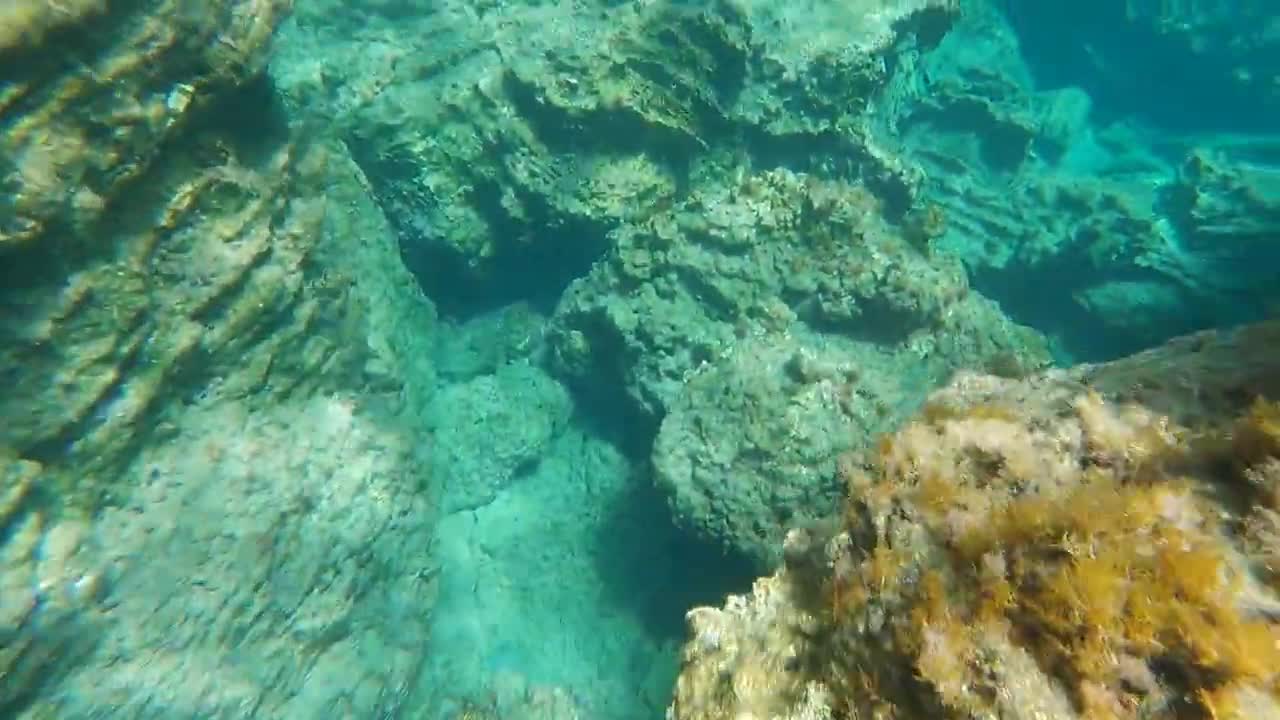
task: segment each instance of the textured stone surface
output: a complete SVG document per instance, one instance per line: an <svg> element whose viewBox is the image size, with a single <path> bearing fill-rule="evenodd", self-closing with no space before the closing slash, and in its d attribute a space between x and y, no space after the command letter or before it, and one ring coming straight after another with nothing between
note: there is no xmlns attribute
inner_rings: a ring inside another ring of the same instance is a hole
<svg viewBox="0 0 1280 720"><path fill-rule="evenodd" d="M684 720L713 720L719 718L832 718L831 696L820 684L810 682L799 670L813 651L823 622L805 608L802 583L790 582L786 574L758 579L749 595L731 596L723 609L704 607L692 609L687 616L690 638L683 651L684 668L678 680L670 716Z"/></svg>
<svg viewBox="0 0 1280 720"><path fill-rule="evenodd" d="M7 127L2 139L5 161L0 167L6 190L0 217L0 250L41 240L46 253L58 235L88 230L112 209L119 194L152 165L165 140L184 133L193 113L263 67L273 30L292 4L289 0L225 0L197 8L179 0L148 0L125 9L105 12L106 2L73 0L63 3L6 3L0 15L0 51L5 61L0 106ZM67 251L99 252L103 249L83 238L63 238Z"/></svg>
<svg viewBox="0 0 1280 720"><path fill-rule="evenodd" d="M439 392L430 405L425 430L432 434L432 465L438 469L436 479L443 487L443 510L448 513L474 509L489 503L521 475L530 473L546 451L549 444L568 424L573 405L567 390L538 367L521 361L497 368L496 372L450 385Z"/></svg>
<svg viewBox="0 0 1280 720"><path fill-rule="evenodd" d="M281 82L300 105L327 108L345 130L411 260L433 293L455 309L531 295L549 301L607 247L604 235L621 222L647 217L686 188L741 166L822 166L834 174L865 177L901 202L910 194L911 179L864 137L862 122L872 96L885 82L898 48L935 43L952 18L955 4L944 0L904 0L891 3L810 3L781 11L766 3L704 2L691 4L547 5L448 3L427 15L368 12L357 21L346 13L342 42L334 41L331 17L317 7L303 16L283 49L290 69Z"/></svg>
<svg viewBox="0 0 1280 720"><path fill-rule="evenodd" d="M633 402L661 423L653 457L657 482L670 493L679 522L758 560L773 559L784 528L796 517L825 512L838 491L833 458L840 450L861 446L909 412L929 389L960 367L1025 371L1048 360L1039 336L1008 321L992 303L971 292L957 262L928 258L882 219L880 203L863 188L775 170L694 193L688 201L643 223L621 227L609 254L565 294L548 334L552 355L562 373L580 379L616 378Z"/></svg>
<svg viewBox="0 0 1280 720"><path fill-rule="evenodd" d="M612 401L620 384L624 412L637 414L639 436L679 405L658 455L659 483L671 490L683 523L758 559L772 558L786 517L820 512L835 491L831 450L857 445L902 414L955 367L1033 368L1047 357L1034 334L1012 326L994 305L970 293L960 264L925 252L939 225L930 209L909 213L920 176L873 139L882 91L940 40L957 16L955 3L914 0L892 3L807 3L791 6L752 2L595 6L448 3L422 14L309 6L288 34L276 75L298 110L334 116L395 226L410 264L452 315L497 316L490 308L516 299L555 310L544 339L558 371L588 393ZM794 385L780 376L781 358L807 353L822 356L833 343L854 354L862 376L796 390L809 411L842 418L845 430L812 447L792 442L780 394L765 399L753 428L767 442L723 458L693 428L734 422L715 386ZM685 384L724 357L748 334L769 362L728 364L685 396ZM523 340L537 358L543 331L534 326Z"/></svg>
<svg viewBox="0 0 1280 720"><path fill-rule="evenodd" d="M76 467L78 476L66 489L89 508L101 498L93 497L149 430L157 426L160 396L181 386L170 381L200 371L186 382L190 393L232 366L257 366L257 378L247 371L228 391L242 393L261 387L287 332L253 344L254 336L283 316L296 315L295 338L332 300L328 295L300 296L309 274L304 266L323 218L324 204L297 189L323 173L322 151L291 146L280 116L270 113L270 97L251 75L262 66L266 37L277 18L265 13L224 39L229 48L243 41L245 57L230 55L212 66L211 77L174 77L168 92L154 93L149 76L165 70L179 76L191 47L164 52L183 28L167 3L114 18L139 34L111 42L99 61L103 67L32 78L25 101L6 108L9 127L3 138L13 157L28 158L9 179L16 182L12 220L26 230L6 239L3 336L0 364L13 390L0 399L0 410L9 420L0 431L0 443L41 462ZM248 99L268 103L254 127L210 127L207 118ZM351 364L350 354L321 339L284 360L293 365ZM144 124L115 105L149 106L158 117ZM230 3L224 12L251 17L260 10L252 3ZM156 162L152 159L180 128L184 142ZM203 38L211 43L218 14L211 13ZM238 77L242 86L218 88L214 81L228 82ZM89 128L105 134L101 141L88 142ZM93 196L87 207L74 201L87 192Z"/></svg>
<svg viewBox="0 0 1280 720"><path fill-rule="evenodd" d="M0 712L17 717L210 717L395 716L412 697L431 595L427 556L432 513L416 445L404 430L425 404L432 314L397 259L393 239L343 148L293 133L262 73L270 38L288 3L248 1L192 4L183 2L8 4L0 44L6 83L0 97L0 183L0 376L8 388L0 399L1 636Z"/></svg>
<svg viewBox="0 0 1280 720"><path fill-rule="evenodd" d="M665 214L691 197L732 196L736 182L780 163L817 178L861 181L912 244L951 251L966 262L979 287L1022 321L1053 335L1061 359L1132 350L1194 328L1258 317L1272 299L1274 179L1265 143L1199 147L1200 140L1170 137L1172 155L1128 125L1096 123L1090 97L1079 88L1039 91L1011 27L990 4L973 4L958 22L954 3L708 3L687 6L544 6L447 3L431 14L313 5L287 44L282 82L298 104L326 109L349 136L411 258L431 289L462 315L517 297L551 305L562 289L637 227ZM639 368L626 386L632 403L657 418L687 371L728 341L726 326L699 325L699 309L672 304L650 341L604 350L605 364L572 368L574 357L613 340L590 325L557 346L572 378L608 365ZM748 293L753 280L742 279L734 292ZM691 263L684 275L705 273Z"/></svg>
<svg viewBox="0 0 1280 720"><path fill-rule="evenodd" d="M868 453L841 461L851 494L843 519L792 529L782 547L784 567L720 609L699 608L689 613L690 635L671 715L677 719L764 717L1032 718L1177 717L1184 705L1212 716L1275 717L1280 708L1275 692L1280 644L1277 512L1280 502L1280 395L1276 363L1280 327L1274 323L1226 333L1190 336L1132 358L1012 380L965 373L934 395L919 415Z"/></svg>
<svg viewBox="0 0 1280 720"><path fill-rule="evenodd" d="M1211 133L1156 127L1122 115L1089 94L1099 89L1038 83L1026 55L1035 49L998 14L975 4L935 51L920 57L917 71L894 74L882 105L876 134L887 150L921 173L921 207L934 206L943 230L935 244L964 260L978 289L995 298L1019 320L1056 337L1064 359L1115 357L1197 329L1260 319L1280 296L1273 269L1280 260L1280 169L1275 160L1280 138L1265 124L1250 133ZM1057 34L1068 19L1051 25L1034 10L1020 10L1018 28L1031 24ZM1111 58L1133 72L1145 61L1142 52ZM1205 47L1195 57L1223 59L1230 49ZM1178 86L1189 90L1198 80L1185 78ZM1163 118L1178 109L1154 109ZM1148 98L1135 90L1129 94L1144 103ZM1181 99L1178 108L1195 106Z"/></svg>

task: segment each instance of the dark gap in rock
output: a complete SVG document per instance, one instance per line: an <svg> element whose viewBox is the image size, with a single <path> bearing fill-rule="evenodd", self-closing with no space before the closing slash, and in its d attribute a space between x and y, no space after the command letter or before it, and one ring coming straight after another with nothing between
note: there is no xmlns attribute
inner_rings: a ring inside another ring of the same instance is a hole
<svg viewBox="0 0 1280 720"><path fill-rule="evenodd" d="M599 394L581 396L578 407L583 424L624 452L638 470L627 485L626 491L601 510L607 515L592 551L599 576L603 581L602 592L610 604L634 614L651 637L661 642L682 642L686 637L685 613L696 606L722 606L727 594L748 592L759 573L749 558L728 551L680 526L673 519L666 495L649 478L649 460L657 423L627 411L631 404L608 402Z"/></svg>
<svg viewBox="0 0 1280 720"><path fill-rule="evenodd" d="M662 642L684 641L686 635L685 616L688 610L700 606L722 606L727 595L748 592L759 572L746 557L729 553L674 524L663 493L646 478L636 478L628 487L628 493L603 510L609 517L593 550L597 571L603 582L602 592L610 604L634 615L652 638Z"/></svg>
<svg viewBox="0 0 1280 720"><path fill-rule="evenodd" d="M534 236L491 259L483 269L472 267L463 258L431 243L406 241L402 235L400 245L401 255L407 267L443 316L459 320L466 320L518 302L525 302L539 312L550 315L564 291L572 281L586 274L604 249L605 242L596 229L568 223L555 228L555 238Z"/></svg>
<svg viewBox="0 0 1280 720"><path fill-rule="evenodd" d="M678 130L660 125L625 107L570 111L546 101L540 88L508 73L504 82L506 94L541 141L559 157L587 157L594 153L613 155L646 155L673 173L679 183L687 177L689 159L697 156L702 149L696 138Z"/></svg>
<svg viewBox="0 0 1280 720"><path fill-rule="evenodd" d="M216 100L199 107L193 115L192 132L216 132L218 136L235 144L236 148L242 151L238 156L243 164L246 157L256 161L277 150L290 138L288 111L268 74L262 73L252 79L228 91L219 93Z"/></svg>
<svg viewBox="0 0 1280 720"><path fill-rule="evenodd" d="M914 189L905 184L900 176L887 172L879 160L871 157L862 149L833 132L778 134L755 128L743 128L740 139L750 151L754 172L782 169L813 175L825 179L834 179L864 184L882 203L882 213L891 222L898 222L914 204Z"/></svg>
<svg viewBox="0 0 1280 720"><path fill-rule="evenodd" d="M1207 315L1189 314L1163 317L1161 324L1144 326L1144 333L1136 334L1123 323L1114 327L1098 322L1098 316L1082 304L1078 295L1088 289L1087 283L1121 282L1149 280L1136 274L1132 276L1113 274L1102 277L1091 265L1069 263L1038 269L1024 267L1017 271L998 271L970 268L971 283L977 291L999 303L1002 309L1016 322L1035 328L1054 340L1055 362L1060 365L1072 365L1083 362L1104 362L1126 356L1157 345L1174 336L1210 327L1221 322ZM1045 292L1045 288L1053 288L1053 292Z"/></svg>

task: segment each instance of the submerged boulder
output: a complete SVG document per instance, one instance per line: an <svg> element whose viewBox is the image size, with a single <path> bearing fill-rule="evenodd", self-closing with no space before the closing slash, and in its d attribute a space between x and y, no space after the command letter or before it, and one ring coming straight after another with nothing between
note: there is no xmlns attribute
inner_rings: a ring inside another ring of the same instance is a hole
<svg viewBox="0 0 1280 720"><path fill-rule="evenodd" d="M291 129L263 71L270 42L290 3L274 0L216 0L199 4L153 0L145 2L7 3L0 16L0 341L0 579L0 714L14 718L316 716L334 712L390 717L411 699L431 595L424 554L432 517L417 449L402 420L420 411L431 371L413 361L430 347L401 328L430 329L431 313L396 257L394 242L343 148Z"/></svg>
<svg viewBox="0 0 1280 720"><path fill-rule="evenodd" d="M1009 321L993 303L970 291L958 263L930 256L884 219L879 201L863 187L776 170L697 192L686 202L643 223L621 227L608 256L566 293L554 316L548 338L553 359L561 372L583 382L609 378L623 386L627 400L659 423L653 456L656 482L669 494L678 523L763 564L776 560L778 545L789 522L824 512L839 492L834 459L841 451L864 446L912 410L930 390L960 367L1018 374L1042 366L1049 356L1038 334Z"/></svg>
<svg viewBox="0 0 1280 720"><path fill-rule="evenodd" d="M800 718L1117 718L1178 717L1189 710L1208 717L1275 717L1280 711L1280 565L1280 376L1276 363L1280 324L1181 338L1163 347L1115 362L1012 379L966 373L932 396L920 413L869 451L840 460L849 498L840 518L794 528L782 545L784 567L719 608L694 609L671 716L679 720L755 717Z"/></svg>

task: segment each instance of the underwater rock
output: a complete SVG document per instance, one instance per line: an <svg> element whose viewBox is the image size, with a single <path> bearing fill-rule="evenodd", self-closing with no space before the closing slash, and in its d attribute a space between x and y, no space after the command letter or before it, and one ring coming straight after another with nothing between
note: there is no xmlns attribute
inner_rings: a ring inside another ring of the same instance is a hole
<svg viewBox="0 0 1280 720"><path fill-rule="evenodd" d="M290 3L267 0L220 0L198 4L155 0L131 3L8 3L0 14L0 184L0 379L0 564L0 713L11 718L315 716L340 708L360 716L392 713L410 698L432 593L419 576L433 515L422 493L421 458L401 419L422 411L432 315L398 260L393 239L342 147L301 137L291 129L263 71L270 40Z"/></svg>
<svg viewBox="0 0 1280 720"><path fill-rule="evenodd" d="M268 46L275 28L292 4L287 0L219 0L205 12L171 1L151 0L134 9L109 11L100 0L72 0L64 3L7 3L0 13L0 58L4 66L0 109L6 128L0 139L0 174L5 192L0 205L0 251L47 254L58 237L65 255L84 255L102 251L84 236L108 215L120 214L119 197L153 165L166 140L188 133L191 121L215 99L258 75L265 65ZM6 286L25 278L5 275Z"/></svg>
<svg viewBox="0 0 1280 720"><path fill-rule="evenodd" d="M434 365L442 381L461 382L496 372L501 367L517 361L540 362L545 354L544 334L548 318L526 302L518 302L487 313L477 315L460 322L443 321L439 327Z"/></svg>
<svg viewBox="0 0 1280 720"><path fill-rule="evenodd" d="M932 397L916 417L869 451L840 461L850 494L840 519L792 529L783 545L784 567L721 607L691 610L684 665L669 716L675 720L757 717L1056 718L1245 717L1275 717L1280 711L1280 584L1277 580L1280 504L1280 323L1186 337L1120 361L1009 379L964 372Z"/></svg>
<svg viewBox="0 0 1280 720"><path fill-rule="evenodd" d="M1275 268L1280 257L1273 239L1280 230L1280 168L1275 159L1280 137L1273 132L1225 134L1187 133L1150 126L1100 109L1092 87L1045 87L1035 79L1026 54L1034 52L1024 32L1041 10L1021 10L1017 33L1002 15L976 2L935 50L921 55L918 72L894 74L880 104L875 136L886 149L921 174L920 203L935 208L943 228L932 246L963 259L977 289L1000 302L1016 319L1054 336L1063 358L1104 359L1136 351L1189 331L1262 319L1280 298Z"/></svg>
<svg viewBox="0 0 1280 720"><path fill-rule="evenodd" d="M1197 147L1188 152L1175 177L1164 189L1162 206L1171 226L1176 229L1177 242L1150 248L1138 259L1140 264L1177 278L1201 300L1223 301L1243 297L1261 307L1280 302L1276 268L1280 266L1280 247L1275 239L1280 236L1280 162L1275 157L1280 148L1280 134L1268 139L1234 140Z"/></svg>
<svg viewBox="0 0 1280 720"><path fill-rule="evenodd" d="M741 341L723 360L693 375L661 425L652 454L656 482L670 495L672 511L678 521L732 551L746 554L766 568L777 563L781 532L835 505L841 492L833 458L885 423L887 417L905 412L906 381L893 376L893 353L794 331L790 339L777 336Z"/></svg>
<svg viewBox="0 0 1280 720"><path fill-rule="evenodd" d="M673 209L617 231L613 250L584 278L572 284L553 317L548 338L553 363L568 378L611 378L626 390L627 400L661 423L654 454L657 483L671 494L679 522L760 561L771 559L790 517L822 509L838 488L833 459L840 449L863 445L909 411L956 368L996 368L1017 374L1043 365L1048 354L1036 333L1011 323L994 304L970 291L957 262L926 257L881 218L879 202L862 187L777 170L702 189ZM815 414L834 424L814 437L798 424Z"/></svg>
<svg viewBox="0 0 1280 720"><path fill-rule="evenodd" d="M492 683L493 689L480 698L466 698L448 703L457 706L449 717L465 720L581 720L587 716L571 692L561 687L535 684L525 677L516 673L505 672L497 674Z"/></svg>
<svg viewBox="0 0 1280 720"><path fill-rule="evenodd" d="M432 400L427 411L427 428L434 438L431 454L436 480L443 489L442 509L447 513L479 507L493 501L496 495L522 474L527 474L541 458L547 447L566 426L572 411L572 401L567 390L541 369L526 362L515 362L499 368L494 373L444 387Z"/></svg>
<svg viewBox="0 0 1280 720"><path fill-rule="evenodd" d="M325 12L318 2L286 37L275 74L300 110L336 118L399 235L410 265L445 310L463 315L523 298L551 301L608 248L607 233L622 223L640 221L668 206L688 188L744 165L814 167L826 175L861 178L903 205L912 192L913 179L862 132L870 100L897 65L888 59L938 42L957 11L952 0L894 0L871 8L834 1L780 7L773 3L710 0L696 3L630 3L602 5L443 3L428 14Z"/></svg>

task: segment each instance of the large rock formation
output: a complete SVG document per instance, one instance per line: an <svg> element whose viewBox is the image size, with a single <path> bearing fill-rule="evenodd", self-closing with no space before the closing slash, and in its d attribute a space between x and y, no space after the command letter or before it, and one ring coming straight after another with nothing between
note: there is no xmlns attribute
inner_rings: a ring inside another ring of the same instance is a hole
<svg viewBox="0 0 1280 720"><path fill-rule="evenodd" d="M289 3L275 0L221 0L199 4L153 0L134 3L8 3L0 13L0 186L0 374L7 388L0 398L0 713L13 717L314 717L326 714L392 717L412 698L430 594L426 537L432 519L414 444L402 423L424 403L414 379L430 376L412 360L432 317L396 258L393 240L343 147L291 130L263 73L269 42Z"/></svg>
<svg viewBox="0 0 1280 720"><path fill-rule="evenodd" d="M1048 358L1038 334L1010 323L993 303L970 291L958 262L928 257L883 220L881 204L864 187L775 171L695 192L687 201L640 224L626 225L616 234L612 251L565 294L552 325L550 343L556 364L565 374L584 381L609 378L622 385L632 402L660 421L653 457L656 480L670 494L677 521L758 561L772 561L787 525L829 509L840 490L833 459L842 450L862 446L908 413L956 368L980 368L1017 373L1044 365Z"/></svg>
<svg viewBox="0 0 1280 720"><path fill-rule="evenodd" d="M885 148L922 173L921 206L933 206L943 228L936 246L963 259L979 290L996 299L1019 320L1055 337L1064 358L1103 359L1131 352L1198 329L1261 319L1280 298L1275 269L1280 259L1280 168L1275 159L1280 140L1272 123L1249 123L1226 134L1159 126L1159 118L1171 119L1177 108L1159 107L1149 96L1171 90L1180 106L1199 114L1215 103L1188 99L1205 86L1187 77L1173 83L1155 81L1142 68L1149 54L1130 50L1144 45L1133 39L1107 60L1106 79L1132 73L1146 90L1125 93L1156 116L1143 119L1108 104L1101 88L1081 77L1065 85L1038 76L1042 37L1066 38L1072 47L1084 47L1080 36L1125 24L1121 3L1089 4L1099 11L1018 8L1014 21L977 2L937 48L919 59L918 72L895 74L881 106L877 136ZM1252 69L1267 77L1266 63L1233 65L1237 48L1213 42L1180 56L1180 60ZM1154 23L1155 9L1130 13L1130 24ZM1163 31L1179 36L1198 27L1162 21ZM1189 5L1173 4L1163 12L1195 14ZM1061 31L1079 22L1079 33ZM1216 3L1195 3L1201 10Z"/></svg>
<svg viewBox="0 0 1280 720"><path fill-rule="evenodd" d="M842 519L794 529L786 538L784 568L719 609L699 608L689 614L691 633L671 715L676 720L731 718L1075 718L1280 717L1280 437L1280 323L1190 337L1124 360L1014 380L964 373L932 397L918 416L870 452L841 461L850 497Z"/></svg>
<svg viewBox="0 0 1280 720"><path fill-rule="evenodd" d="M956 13L952 0L898 0L867 6L820 2L781 8L772 3L710 0L691 4L637 3L602 5L443 3L427 14L374 8L357 16L316 2L283 49L287 91L312 106L325 107L345 130L408 254L432 295L456 312L531 297L549 304L607 248L606 234L624 221L644 219L703 181L738 171L776 167L825 167L823 175L856 176L878 186L899 206L911 195L910 180L865 137L863 123L872 98L892 74L894 56L936 43Z"/></svg>
<svg viewBox="0 0 1280 720"><path fill-rule="evenodd" d="M938 42L959 14L953 1L914 0L879 4L727 2L595 6L444 3L430 13L398 13L387 7L337 12L318 4L300 18L284 49L278 77L298 104L327 109L347 135L423 284L460 317L517 299L555 310L546 339L556 370L592 396L618 400L642 436L665 421L655 457L659 483L670 492L680 522L759 561L770 561L787 521L829 505L837 489L832 458L898 418L955 367L1002 367L1010 373L1037 366L1048 358L1041 341L970 290L958 262L928 256L926 245L940 227L931 211L909 213L919 178L871 137L881 92ZM755 443L739 448L712 447L748 406ZM798 437L807 422L784 407L839 420L825 439ZM832 347L850 353L844 370L788 370L793 355L818 368Z"/></svg>

